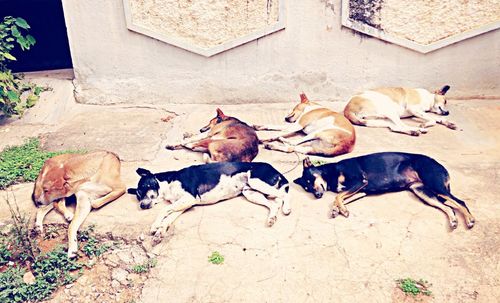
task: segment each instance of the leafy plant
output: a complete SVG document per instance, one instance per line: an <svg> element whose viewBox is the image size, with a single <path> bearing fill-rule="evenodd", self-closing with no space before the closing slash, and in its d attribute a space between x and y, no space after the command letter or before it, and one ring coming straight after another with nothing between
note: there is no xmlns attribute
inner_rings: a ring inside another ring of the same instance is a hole
<svg viewBox="0 0 500 303"><path fill-rule="evenodd" d="M432 285L429 282L421 279L417 281L413 279L409 278L404 278L406 279L400 279L396 280L398 288L400 288L406 295L410 295L417 296L418 294L422 294L428 296L429 296L433 293L428 288Z"/></svg>
<svg viewBox="0 0 500 303"><path fill-rule="evenodd" d="M222 264L224 261L224 257L217 251L213 251L211 255L208 260L213 264Z"/></svg>
<svg viewBox="0 0 500 303"><path fill-rule="evenodd" d="M12 246L12 250L18 260L23 261L33 261L36 257L39 252L39 249L35 240L31 235L30 223L30 219L26 215L21 213L18 206L16 202L12 203L7 196L6 202L8 205L11 214L11 218L13 222L12 227L10 231L10 235L9 240Z"/></svg>
<svg viewBox="0 0 500 303"><path fill-rule="evenodd" d="M1 243L0 246L0 266L2 266L6 264L10 261L12 256L12 252L9 249L7 244L3 243Z"/></svg>
<svg viewBox="0 0 500 303"><path fill-rule="evenodd" d="M100 244L99 240L94 236L95 229L95 225L92 224L78 232L77 237L78 241L86 243L82 246L82 250L86 256L91 257L98 257L111 248L111 246L107 244Z"/></svg>
<svg viewBox="0 0 500 303"><path fill-rule="evenodd" d="M0 24L0 111L7 117L14 115L22 115L25 109L33 106L39 98L40 93L45 89L34 84L22 82L22 76L12 74L11 70L7 68L7 62L17 60L11 53L16 44L20 46L22 50L29 50L36 42L35 38L27 33L30 27L26 20L20 17L16 18L7 15ZM27 91L27 96L20 97Z"/></svg>
<svg viewBox="0 0 500 303"><path fill-rule="evenodd" d="M27 142L20 146L9 147L0 152L0 191L13 184L23 182L31 182L35 180L45 160L57 155L64 153L78 153L78 151L49 152L41 150L39 140L36 138L30 138Z"/></svg>
<svg viewBox="0 0 500 303"><path fill-rule="evenodd" d="M142 273L149 272L151 268L154 268L157 264L157 259L155 258L150 258L152 259L148 259L145 263L141 264L137 264L133 266L132 271L139 274Z"/></svg>

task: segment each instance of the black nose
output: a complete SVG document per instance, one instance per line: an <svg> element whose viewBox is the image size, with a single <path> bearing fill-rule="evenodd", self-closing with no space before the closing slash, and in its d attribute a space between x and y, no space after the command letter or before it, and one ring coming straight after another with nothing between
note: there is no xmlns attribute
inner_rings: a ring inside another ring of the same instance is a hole
<svg viewBox="0 0 500 303"><path fill-rule="evenodd" d="M141 203L140 205L141 209L147 209L151 208L151 204L147 204Z"/></svg>
<svg viewBox="0 0 500 303"><path fill-rule="evenodd" d="M291 118L290 117L286 117L285 120L287 122L292 122L290 120Z"/></svg>
<svg viewBox="0 0 500 303"><path fill-rule="evenodd" d="M324 193L319 192L315 192L314 195L317 199L321 198L323 194Z"/></svg>
<svg viewBox="0 0 500 303"><path fill-rule="evenodd" d="M449 115L449 111L442 111L442 115L446 116Z"/></svg>

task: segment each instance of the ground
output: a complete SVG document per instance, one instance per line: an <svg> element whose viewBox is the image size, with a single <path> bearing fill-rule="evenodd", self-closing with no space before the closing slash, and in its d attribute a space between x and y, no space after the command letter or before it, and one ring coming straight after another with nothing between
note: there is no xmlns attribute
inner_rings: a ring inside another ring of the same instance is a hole
<svg viewBox="0 0 500 303"><path fill-rule="evenodd" d="M450 100L450 119L457 123L460 129L454 131L439 125L431 128L428 134L415 137L392 133L387 130L356 127L357 143L352 153L328 161L379 151L400 151L424 153L434 158L447 167L450 173L452 193L466 201L476 220L476 226L468 231L461 216L457 230L450 231L444 213L420 202L409 191L365 198L349 205L350 217L329 218L329 210L335 194L329 193L319 200L292 184L292 214L280 217L272 228L266 226L266 209L237 198L214 205L194 208L180 217L159 245L151 247L147 231L161 206L142 211L133 196L125 195L116 201L90 214L85 224L96 224L99 233L141 241L143 249L159 261L136 298L137 302L399 302L407 299L395 287L397 279L409 277L428 280L432 285L433 296L424 302L495 302L500 296L500 207L496 200L500 193L497 184L500 172L499 136L500 104L499 100ZM75 104L72 99L71 81L64 79L37 79L50 83L54 90L46 93L38 105L22 119L0 125L0 148L21 143L28 137L40 136L45 148L52 150L73 149L107 149L115 152L123 158L122 173L126 185L135 187L138 177L135 172L136 167L144 167L156 172L177 169L201 162L201 155L183 150L171 151L163 149L166 144L175 142L187 133L195 133L215 115L216 105L183 105L167 104L163 107L132 105L96 106ZM256 124L280 123L292 104L271 104L220 105L225 113ZM301 174L300 156L261 149L256 161L270 162L291 181ZM35 208L29 198L34 184L20 184L10 188L22 210L34 214ZM218 266L207 261L213 250L220 252L226 260ZM61 223L65 220L55 212L47 216L45 223ZM5 203L0 203L0 222L8 220L9 214ZM340 111L346 103L332 102L324 104ZM110 275L109 268L95 275ZM81 298L71 302L86 302L83 292ZM92 292L100 292L99 288L87 287Z"/></svg>

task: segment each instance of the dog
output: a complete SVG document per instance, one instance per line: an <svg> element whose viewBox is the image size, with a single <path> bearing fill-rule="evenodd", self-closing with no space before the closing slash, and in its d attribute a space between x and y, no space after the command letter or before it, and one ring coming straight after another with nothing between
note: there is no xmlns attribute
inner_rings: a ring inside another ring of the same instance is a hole
<svg viewBox="0 0 500 303"><path fill-rule="evenodd" d="M200 129L200 134L186 139L176 145L167 145L166 149L173 149L186 148L195 151L200 151L204 153L203 158L205 163L212 162L251 162L257 156L259 140L254 129L245 123L234 117L227 116L218 108L217 113L215 117L209 121L209 124Z"/></svg>
<svg viewBox="0 0 500 303"><path fill-rule="evenodd" d="M415 89L398 87L392 88L382 88L366 91L351 97L344 110L344 114L353 124L370 127L386 127L395 132L417 136L428 131L426 128L433 126L437 123L444 125L451 129L457 129L457 125L441 117L436 118L426 113L430 111L439 115L444 116L449 115L449 111L446 108L447 101L445 95L450 88L448 84L442 88L433 93L423 89ZM411 127L403 123L399 118L415 117L424 121L419 127Z"/></svg>
<svg viewBox="0 0 500 303"><path fill-rule="evenodd" d="M322 197L325 191L332 191L338 193L333 205L332 216L334 218L341 214L346 217L350 215L345 205L361 198L367 195L406 190L410 190L419 198L429 205L441 210L447 215L451 229L457 228L457 221L454 210L461 212L465 218L468 228L473 228L475 221L465 202L452 195L450 189L450 178L446 169L435 160L425 155L395 152L382 152L346 159L338 162L314 166L307 157L303 162L303 175L294 181L318 199ZM351 201L345 203L346 199Z"/></svg>
<svg viewBox="0 0 500 303"><path fill-rule="evenodd" d="M171 171L154 174L148 170L139 167L136 172L140 177L137 188L129 188L127 193L136 195L142 209L147 209L162 201L167 201L171 203L161 210L151 228L151 233L154 237L155 242L159 242L170 225L185 211L195 205L209 205L241 195L251 202L265 206L270 210L267 220L267 225L271 226L275 223L279 209L286 215L290 214L289 182L282 174L269 164L256 162L221 162L192 166L176 171Z"/></svg>
<svg viewBox="0 0 500 303"><path fill-rule="evenodd" d="M77 241L77 231L88 215L91 209L97 209L125 194L126 188L120 177L120 171L121 165L119 157L113 153L105 151L97 151L84 154L62 154L46 160L36 180L32 197L35 204L38 208L35 224L37 230L43 233L43 218L54 208L64 215L65 219L71 222L68 231L68 257L72 258L76 257L78 248ZM76 210L74 214L65 206L65 199L73 195L76 195Z"/></svg>
<svg viewBox="0 0 500 303"><path fill-rule="evenodd" d="M286 122L293 123L290 125L271 125L265 126L254 125L255 130L268 130L285 131L285 134L276 136L263 141L267 149L276 150L289 153L294 152L311 155L315 155L331 157L350 152L353 150L356 139L355 131L353 126L343 115L324 107L317 103L309 101L306 95L303 92L300 96L301 100L285 118ZM307 135L297 140L290 140L285 138L294 135L299 132L303 132ZM281 143L275 142L269 142L267 141L281 141Z"/></svg>

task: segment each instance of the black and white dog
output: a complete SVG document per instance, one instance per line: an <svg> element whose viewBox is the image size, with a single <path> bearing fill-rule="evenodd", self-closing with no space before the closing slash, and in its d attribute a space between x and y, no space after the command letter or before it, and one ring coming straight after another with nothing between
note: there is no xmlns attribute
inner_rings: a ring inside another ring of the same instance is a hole
<svg viewBox="0 0 500 303"><path fill-rule="evenodd" d="M338 192L332 210L332 217L336 217L340 213L347 218L350 213L344 205L371 194L379 194L396 191L409 190L426 203L441 210L448 216L450 227L454 230L457 226L457 221L454 210L457 210L462 213L469 228L474 226L475 220L465 203L451 194L449 175L447 169L433 159L425 155L394 152L382 152L346 159L335 163L331 163L319 166L314 166L307 157L303 162L303 176L293 181L302 186L305 190L314 194L316 198L320 199L326 190ZM345 204L345 200L351 200Z"/></svg>
<svg viewBox="0 0 500 303"><path fill-rule="evenodd" d="M137 188L128 188L128 194L135 194L140 203L141 209L148 209L162 200L171 202L171 204L165 207L160 213L151 228L151 233L159 240L176 218L189 208L195 205L209 205L241 195L251 202L265 206L270 210L267 222L268 226L272 226L276 221L279 208L286 215L290 214L289 181L270 164L254 162L222 162L192 166L176 171L171 171L154 174L144 168L138 168L136 172L141 176Z"/></svg>

